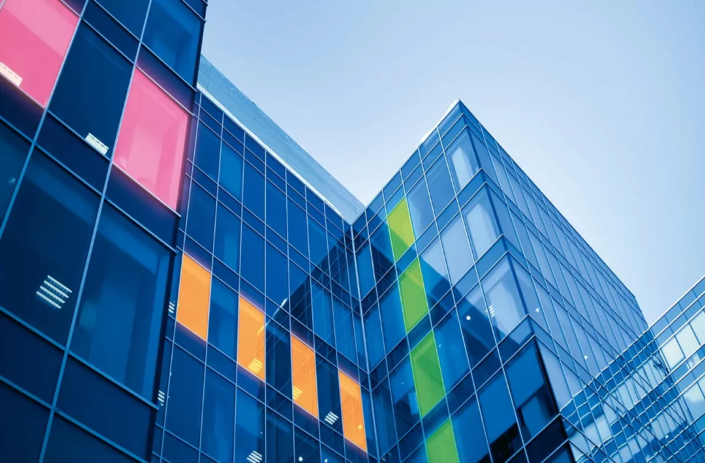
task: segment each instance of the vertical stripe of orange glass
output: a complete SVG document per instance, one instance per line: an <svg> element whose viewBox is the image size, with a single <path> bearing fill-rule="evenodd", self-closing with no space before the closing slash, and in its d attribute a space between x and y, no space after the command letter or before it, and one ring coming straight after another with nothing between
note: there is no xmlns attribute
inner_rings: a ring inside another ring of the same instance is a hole
<svg viewBox="0 0 705 463"><path fill-rule="evenodd" d="M316 359L314 351L301 341L294 337L291 338L292 361L292 366L293 398L295 403L314 416L318 417L316 370Z"/></svg>
<svg viewBox="0 0 705 463"><path fill-rule="evenodd" d="M366 452L366 439L361 392L359 384L342 372L339 372L339 379L341 396L343 427L345 438Z"/></svg>
<svg viewBox="0 0 705 463"><path fill-rule="evenodd" d="M177 321L187 328L203 340L207 339L210 294L211 276L210 272L204 268L191 258L184 253L182 264L177 315Z"/></svg>
<svg viewBox="0 0 705 463"><path fill-rule="evenodd" d="M264 313L259 310L248 301L240 297L238 332L238 363L263 381L265 380L265 318Z"/></svg>

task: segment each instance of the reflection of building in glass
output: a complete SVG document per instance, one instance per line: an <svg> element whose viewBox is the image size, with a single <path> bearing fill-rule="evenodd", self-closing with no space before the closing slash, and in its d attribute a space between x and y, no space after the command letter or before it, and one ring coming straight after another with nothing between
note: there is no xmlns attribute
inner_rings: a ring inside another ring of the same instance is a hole
<svg viewBox="0 0 705 463"><path fill-rule="evenodd" d="M633 296L461 102L455 103L373 201L365 207L199 54L206 3L200 0L0 0L0 335L0 447L9 462L381 462L700 461L703 429L705 316L700 309L701 281L649 331Z"/></svg>

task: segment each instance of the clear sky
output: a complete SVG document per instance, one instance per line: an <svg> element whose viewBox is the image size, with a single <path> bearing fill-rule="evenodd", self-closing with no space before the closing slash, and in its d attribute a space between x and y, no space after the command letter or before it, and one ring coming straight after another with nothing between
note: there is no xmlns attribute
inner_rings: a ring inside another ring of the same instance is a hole
<svg viewBox="0 0 705 463"><path fill-rule="evenodd" d="M461 99L637 297L648 322L652 322L705 273L705 209L703 205L705 168L705 3L701 0L654 1L632 0L554 1L386 0L210 0L203 53L248 96L366 205L379 191L456 98Z"/></svg>

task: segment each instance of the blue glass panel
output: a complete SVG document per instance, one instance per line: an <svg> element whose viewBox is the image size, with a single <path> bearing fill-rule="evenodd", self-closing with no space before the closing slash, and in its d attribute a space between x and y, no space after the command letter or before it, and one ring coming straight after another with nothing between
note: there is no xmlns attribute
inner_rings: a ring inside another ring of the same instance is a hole
<svg viewBox="0 0 705 463"><path fill-rule="evenodd" d="M6 210L16 186L19 174L24 164L25 159L29 150L29 143L24 140L8 127L4 124L0 123L0 150L3 154L0 158L0 224L4 218Z"/></svg>
<svg viewBox="0 0 705 463"><path fill-rule="evenodd" d="M463 213L469 233L471 244L476 257L479 259L491 246L497 239L500 233L486 188L484 188L474 196L468 205L463 209Z"/></svg>
<svg viewBox="0 0 705 463"><path fill-rule="evenodd" d="M453 427L456 434L455 439L461 463L476 463L489 461L489 452L483 429L477 402L474 398L462 407L452 418Z"/></svg>
<svg viewBox="0 0 705 463"><path fill-rule="evenodd" d="M215 218L216 200L202 188L192 182L190 195L186 229L187 234L209 251L213 249L213 234Z"/></svg>
<svg viewBox="0 0 705 463"><path fill-rule="evenodd" d="M267 453L267 461L272 461L278 463L288 463L294 460L293 455L294 451L293 446L293 429L292 424L277 414L268 409L266 414L267 416L266 431Z"/></svg>
<svg viewBox="0 0 705 463"><path fill-rule="evenodd" d="M232 269L239 272L240 235L241 223L239 218L219 203L217 209L217 224L215 234L215 256L217 257Z"/></svg>
<svg viewBox="0 0 705 463"><path fill-rule="evenodd" d="M478 394L483 417L494 462L505 462L522 444L504 377L501 373L493 378Z"/></svg>
<svg viewBox="0 0 705 463"><path fill-rule="evenodd" d="M279 306L284 304L289 295L288 284L288 262L285 255L281 253L268 242L266 249L266 295L274 301Z"/></svg>
<svg viewBox="0 0 705 463"><path fill-rule="evenodd" d="M341 405L339 379L338 369L319 355L316 355L316 362L317 391L318 397L318 416L341 434L343 431L342 412Z"/></svg>
<svg viewBox="0 0 705 463"><path fill-rule="evenodd" d="M217 279L213 278L212 283L209 316L208 342L213 345L233 359L237 358L236 354L237 342L237 323L238 297L235 292Z"/></svg>
<svg viewBox="0 0 705 463"><path fill-rule="evenodd" d="M448 273L440 240L436 239L423 253L420 260L425 289L429 304L429 307L433 307L436 303L440 301L450 288Z"/></svg>
<svg viewBox="0 0 705 463"><path fill-rule="evenodd" d="M372 261L372 256L370 252L370 245L366 244L357 254L357 265L361 295L361 297L365 297L374 286L375 282Z"/></svg>
<svg viewBox="0 0 705 463"><path fill-rule="evenodd" d="M372 394L377 435L379 450L382 455L387 454L391 448L396 442L396 436L393 409L389 387L386 378L382 383Z"/></svg>
<svg viewBox="0 0 705 463"><path fill-rule="evenodd" d="M458 314L467 353L472 367L476 366L479 361L494 347L495 343L483 296L478 285L458 304Z"/></svg>
<svg viewBox="0 0 705 463"><path fill-rule="evenodd" d="M384 334L384 340L386 348L386 352L390 353L393 348L397 345L406 334L398 288L395 283L390 290L380 299L380 307L382 323Z"/></svg>
<svg viewBox="0 0 705 463"><path fill-rule="evenodd" d="M419 237L433 220L434 217L425 180L420 181L408 195L407 198L408 204L415 236Z"/></svg>
<svg viewBox="0 0 705 463"><path fill-rule="evenodd" d="M291 377L292 373L290 335L287 331L276 323L272 322L268 319L266 326L266 379L268 384L274 387L289 398L291 393Z"/></svg>
<svg viewBox="0 0 705 463"><path fill-rule="evenodd" d="M264 221L264 209L265 205L264 200L265 181L263 175L261 174L253 167L249 163L245 163L244 176L244 205L260 219Z"/></svg>
<svg viewBox="0 0 705 463"><path fill-rule="evenodd" d="M436 162L426 174L431 198L436 215L440 214L454 196L453 188L445 160L441 158L438 162Z"/></svg>
<svg viewBox="0 0 705 463"><path fill-rule="evenodd" d="M408 356L390 375L390 381L396 426L397 431L400 435L404 435L408 431L419 421L420 417L419 408L414 383L414 377Z"/></svg>
<svg viewBox="0 0 705 463"><path fill-rule="evenodd" d="M220 159L220 149L221 145L219 136L202 123L199 123L198 127L197 140L195 151L195 164L213 180L218 179L218 175Z"/></svg>
<svg viewBox="0 0 705 463"><path fill-rule="evenodd" d="M103 441L96 438L61 417L56 417L53 421L44 459L46 463L83 462L120 463L129 463L134 461Z"/></svg>
<svg viewBox="0 0 705 463"><path fill-rule="evenodd" d="M169 390L169 395L166 424L167 429L191 444L198 445L199 440L201 415L201 404L203 391L204 371L204 366L180 348L174 347Z"/></svg>
<svg viewBox="0 0 705 463"><path fill-rule="evenodd" d="M290 199L288 201L288 219L289 241L295 248L305 256L308 256L308 247L307 226L306 213Z"/></svg>
<svg viewBox="0 0 705 463"><path fill-rule="evenodd" d="M242 157L226 144L222 144L221 153L221 161L219 181L221 186L238 200L242 200L242 185L243 163Z"/></svg>
<svg viewBox="0 0 705 463"><path fill-rule="evenodd" d="M526 313L523 304L513 272L509 257L505 257L502 261L493 268L482 281L483 288L487 299L488 310L498 331L498 339L502 338L511 332L512 330Z"/></svg>
<svg viewBox="0 0 705 463"><path fill-rule="evenodd" d="M224 462L232 461L233 455L235 399L235 386L208 368L206 372L206 381L203 411L202 438L201 447L202 451L219 461Z"/></svg>
<svg viewBox="0 0 705 463"><path fill-rule="evenodd" d="M325 230L312 219L309 216L308 220L309 234L309 247L310 253L309 258L314 265L328 273L329 270L327 262L328 250L326 235Z"/></svg>
<svg viewBox="0 0 705 463"><path fill-rule="evenodd" d="M13 462L38 461L44 439L45 429L49 415L49 411L30 399L0 382L0 401L3 405L3 411L0 415L0 446L3 450L3 458Z"/></svg>
<svg viewBox="0 0 705 463"><path fill-rule="evenodd" d="M441 234L441 241L442 241L450 276L450 280L453 285L461 279L474 263L463 221L459 215L453 221Z"/></svg>
<svg viewBox="0 0 705 463"><path fill-rule="evenodd" d="M354 331L351 310L343 305L337 298L333 298L333 303L335 318L336 344L337 350L351 360L355 359L356 355Z"/></svg>
<svg viewBox="0 0 705 463"><path fill-rule="evenodd" d="M269 182L267 182L266 191L266 224L281 236L287 238L286 203L285 194Z"/></svg>
<svg viewBox="0 0 705 463"><path fill-rule="evenodd" d="M143 28L147 10L149 4L149 0L98 0L99 3L110 13L124 25L134 34L139 37Z"/></svg>
<svg viewBox="0 0 705 463"><path fill-rule="evenodd" d="M316 282L312 282L312 289L313 323L314 333L330 344L335 346L333 317L332 308L332 302L330 293Z"/></svg>
<svg viewBox="0 0 705 463"><path fill-rule="evenodd" d="M379 306L375 305L364 317L365 330L367 351L370 368L374 368L382 359L385 353L381 323L380 324Z"/></svg>
<svg viewBox="0 0 705 463"><path fill-rule="evenodd" d="M475 157L468 131L466 129L446 150L446 155L448 159L448 163L451 168L451 172L456 191L460 191L470 180L479 169L479 165Z"/></svg>
<svg viewBox="0 0 705 463"><path fill-rule="evenodd" d="M263 461L265 456L265 413L264 406L242 390L238 388L236 402L235 461Z"/></svg>
<svg viewBox="0 0 705 463"><path fill-rule="evenodd" d="M264 292L264 239L248 226L242 226L242 247L241 274L244 278L262 292Z"/></svg>
<svg viewBox="0 0 705 463"><path fill-rule="evenodd" d="M435 336L443 377L443 381L447 393L451 390L469 370L468 362L463 343L457 315L454 310L435 329Z"/></svg>

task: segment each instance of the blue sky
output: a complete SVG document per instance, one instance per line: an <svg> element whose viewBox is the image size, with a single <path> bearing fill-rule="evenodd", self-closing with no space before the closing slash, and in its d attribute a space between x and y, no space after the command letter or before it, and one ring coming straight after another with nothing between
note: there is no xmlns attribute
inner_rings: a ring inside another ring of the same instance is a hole
<svg viewBox="0 0 705 463"><path fill-rule="evenodd" d="M330 0L283 1L210 0L203 53L248 96L365 204L375 196L455 98L463 101L636 296L650 323L705 274L705 216L703 207L705 167L705 2L694 0L672 2L606 1L579 2L363 0L345 2Z"/></svg>

